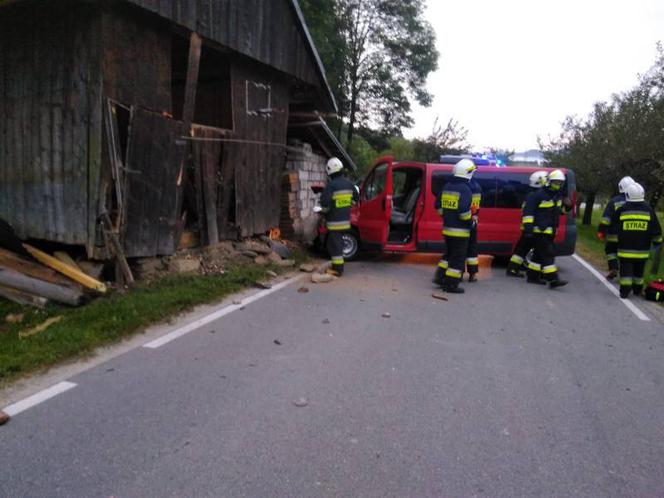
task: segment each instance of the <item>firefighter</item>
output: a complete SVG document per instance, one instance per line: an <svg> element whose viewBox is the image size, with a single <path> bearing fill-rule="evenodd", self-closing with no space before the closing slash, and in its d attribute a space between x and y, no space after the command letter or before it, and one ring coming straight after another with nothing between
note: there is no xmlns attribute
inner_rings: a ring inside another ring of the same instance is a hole
<svg viewBox="0 0 664 498"><path fill-rule="evenodd" d="M443 234L446 245L446 252L439 262L434 279L434 282L442 286L443 290L450 293L463 293L465 289L458 287L464 272L465 262L468 252L468 247L472 226L472 194L468 184L476 168L474 162L469 159L462 159L453 166L453 177L447 181L441 194L436 197L435 207L443 218Z"/></svg>
<svg viewBox="0 0 664 498"><path fill-rule="evenodd" d="M534 220L524 225L524 235L528 237L533 236L535 258L528 263L527 282L534 283L548 284L551 289L566 285L567 281L560 279L555 261L554 239L559 222L563 201L561 197L561 190L565 182L565 173L557 169L548 174L546 185L527 200L523 214L525 220ZM565 209L571 209L571 203L568 198L564 200Z"/></svg>
<svg viewBox="0 0 664 498"><path fill-rule="evenodd" d="M506 272L508 276L523 277L521 271L524 266L527 256L534 247L534 235L531 231L525 232L524 227L528 224L532 224L534 220L533 216L525 216L524 213L526 204L530 198L537 194L538 191L543 188L547 181L547 173L544 171L536 171L530 175L529 182L530 191L527 195L522 207L522 221L521 228L522 234L516 245L514 253L511 257ZM534 263L537 264L536 258L532 258Z"/></svg>
<svg viewBox="0 0 664 498"><path fill-rule="evenodd" d="M471 178L468 183L471 193L472 226L468 244L468 251L466 261L466 270L469 275L468 282L476 282L479 269L477 230L479 212L482 198L482 189L477 179Z"/></svg>
<svg viewBox="0 0 664 498"><path fill-rule="evenodd" d="M327 163L326 171L330 179L321 195L320 203L321 211L325 215L326 227L328 232L326 246L331 259L332 267L328 272L336 276L342 276L344 269L344 258L343 254L344 244L344 236L351 228L350 218L352 205L360 199L354 184L343 175L343 163L336 157L332 157Z"/></svg>
<svg viewBox="0 0 664 498"><path fill-rule="evenodd" d="M653 209L645 200L644 188L639 184L635 182L625 188L626 202L612 214L610 233L617 233L617 253L619 262L620 282L620 297L626 299L631 292L638 296L643 290L645 265L649 257L651 245L657 246L662 244L662 230L658 219Z"/></svg>
<svg viewBox="0 0 664 498"><path fill-rule="evenodd" d="M620 181L618 185L619 194L609 200L604 210L601 222L598 228L597 235L598 239L605 242L605 252L608 263L609 272L606 276L607 280L613 280L618 274L619 266L617 252L617 234L611 232L610 229L613 215L615 211L624 205L626 201L625 194L626 188L631 184L635 182L631 177L625 176Z"/></svg>

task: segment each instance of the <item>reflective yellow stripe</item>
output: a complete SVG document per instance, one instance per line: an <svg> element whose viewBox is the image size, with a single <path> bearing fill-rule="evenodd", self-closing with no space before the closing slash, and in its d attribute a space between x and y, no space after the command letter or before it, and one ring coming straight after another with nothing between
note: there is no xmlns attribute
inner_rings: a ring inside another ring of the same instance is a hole
<svg viewBox="0 0 664 498"><path fill-rule="evenodd" d="M342 257L332 257L331 260L332 264L337 265L343 265L344 263L344 258Z"/></svg>
<svg viewBox="0 0 664 498"><path fill-rule="evenodd" d="M441 232L446 236L450 237L469 238L470 236L470 231L469 229L451 228L446 228Z"/></svg>
<svg viewBox="0 0 664 498"><path fill-rule="evenodd" d="M459 214L459 216L460 220L465 221L467 221L471 219L472 217L472 212L470 211L467 212Z"/></svg>
<svg viewBox="0 0 664 498"><path fill-rule="evenodd" d="M649 257L649 251L636 251L632 252L622 251L618 250L618 257L620 258L631 259L648 259Z"/></svg>
<svg viewBox="0 0 664 498"><path fill-rule="evenodd" d="M529 223L533 223L534 221L534 216L524 216L522 219L522 223L524 224Z"/></svg>
<svg viewBox="0 0 664 498"><path fill-rule="evenodd" d="M542 273L547 274L549 274L557 272L557 268L556 265L549 265L542 268Z"/></svg>
<svg viewBox="0 0 664 498"><path fill-rule="evenodd" d="M611 219L607 217L602 218L600 225L610 225L611 221Z"/></svg>
<svg viewBox="0 0 664 498"><path fill-rule="evenodd" d="M337 193L332 196L336 208L344 208L351 207L352 203L352 193L347 194L343 194Z"/></svg>
<svg viewBox="0 0 664 498"><path fill-rule="evenodd" d="M511 258L510 261L514 263L519 265L523 263L523 258L518 255L514 254Z"/></svg>
<svg viewBox="0 0 664 498"><path fill-rule="evenodd" d="M539 208L551 208L555 206L554 201L543 201L539 203Z"/></svg>
<svg viewBox="0 0 664 498"><path fill-rule="evenodd" d="M624 278L620 278L619 283L622 286L628 286L632 285L633 281L634 280L630 277L622 277Z"/></svg>
<svg viewBox="0 0 664 498"><path fill-rule="evenodd" d="M467 264L470 265L479 265L479 261L478 258L467 258L466 261Z"/></svg>
<svg viewBox="0 0 664 498"><path fill-rule="evenodd" d="M529 262L528 265L528 269L534 271L538 272L541 271L541 265L537 264L538 263Z"/></svg>
<svg viewBox="0 0 664 498"><path fill-rule="evenodd" d="M609 242L618 242L618 236L616 235L609 235L606 237L606 241Z"/></svg>
<svg viewBox="0 0 664 498"><path fill-rule="evenodd" d="M543 230L538 227L535 227L533 231L535 232L533 233L553 234L553 228L551 227L547 227L547 228Z"/></svg>
<svg viewBox="0 0 664 498"><path fill-rule="evenodd" d="M445 276L456 278L461 278L462 274L462 272L458 270L452 268L448 268L445 273Z"/></svg>
<svg viewBox="0 0 664 498"><path fill-rule="evenodd" d="M648 221L652 220L650 215L630 214L623 214L619 217L621 221L626 220L643 220Z"/></svg>
<svg viewBox="0 0 664 498"><path fill-rule="evenodd" d="M439 260L438 267L439 267L443 269L447 269L449 265L447 261L445 260L441 260L440 262Z"/></svg>
<svg viewBox="0 0 664 498"><path fill-rule="evenodd" d="M351 224L348 222L327 222L326 225L327 229L331 231L335 231L348 230L351 228Z"/></svg>

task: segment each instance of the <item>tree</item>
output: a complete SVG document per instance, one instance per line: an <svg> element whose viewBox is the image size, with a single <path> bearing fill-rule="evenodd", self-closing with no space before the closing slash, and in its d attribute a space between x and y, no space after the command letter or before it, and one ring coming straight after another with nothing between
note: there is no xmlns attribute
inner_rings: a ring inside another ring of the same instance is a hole
<svg viewBox="0 0 664 498"><path fill-rule="evenodd" d="M348 49L347 68L344 91L348 104L348 120L347 143L351 144L357 123L371 125L393 134L399 134L401 128L412 126L411 109L411 98L423 106L431 105L432 98L425 86L428 75L437 69L438 54L435 44L435 34L430 24L423 19L424 0L338 0L344 33Z"/></svg>
<svg viewBox="0 0 664 498"><path fill-rule="evenodd" d="M401 130L412 125L411 102L415 101L424 106L430 105L432 98L425 87L428 75L437 68L438 55L433 28L423 17L424 0L302 0L302 7L313 37L328 73L330 82L340 107L340 114L346 123L346 143L351 144L358 127L365 129L377 129L386 141L389 136L401 136Z"/></svg>
<svg viewBox="0 0 664 498"><path fill-rule="evenodd" d="M470 145L466 141L469 132L456 120L451 118L444 127L441 125L438 118L436 117L431 134L426 139L416 139L414 145L415 159L424 162L429 162L438 161L441 155L450 154L461 154L466 152L470 149Z"/></svg>

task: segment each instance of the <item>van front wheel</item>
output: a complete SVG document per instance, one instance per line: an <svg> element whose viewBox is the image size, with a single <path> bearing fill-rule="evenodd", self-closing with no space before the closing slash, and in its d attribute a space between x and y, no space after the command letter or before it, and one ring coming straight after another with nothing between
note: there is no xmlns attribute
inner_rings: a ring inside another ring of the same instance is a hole
<svg viewBox="0 0 664 498"><path fill-rule="evenodd" d="M359 237L357 232L353 230L343 233L342 237L343 241L343 255L345 260L350 261L356 258L359 251Z"/></svg>

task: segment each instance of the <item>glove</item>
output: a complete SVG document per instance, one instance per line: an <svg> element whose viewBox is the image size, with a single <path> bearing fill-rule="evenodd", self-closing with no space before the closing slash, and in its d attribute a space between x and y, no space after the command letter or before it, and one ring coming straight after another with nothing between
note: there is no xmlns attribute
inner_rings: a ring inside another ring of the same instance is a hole
<svg viewBox="0 0 664 498"><path fill-rule="evenodd" d="M605 242L606 240L606 234L602 232L597 232L597 237L600 241Z"/></svg>
<svg viewBox="0 0 664 498"><path fill-rule="evenodd" d="M562 201L563 206L568 210L570 210L571 209L573 205L571 199L567 197L565 197Z"/></svg>

